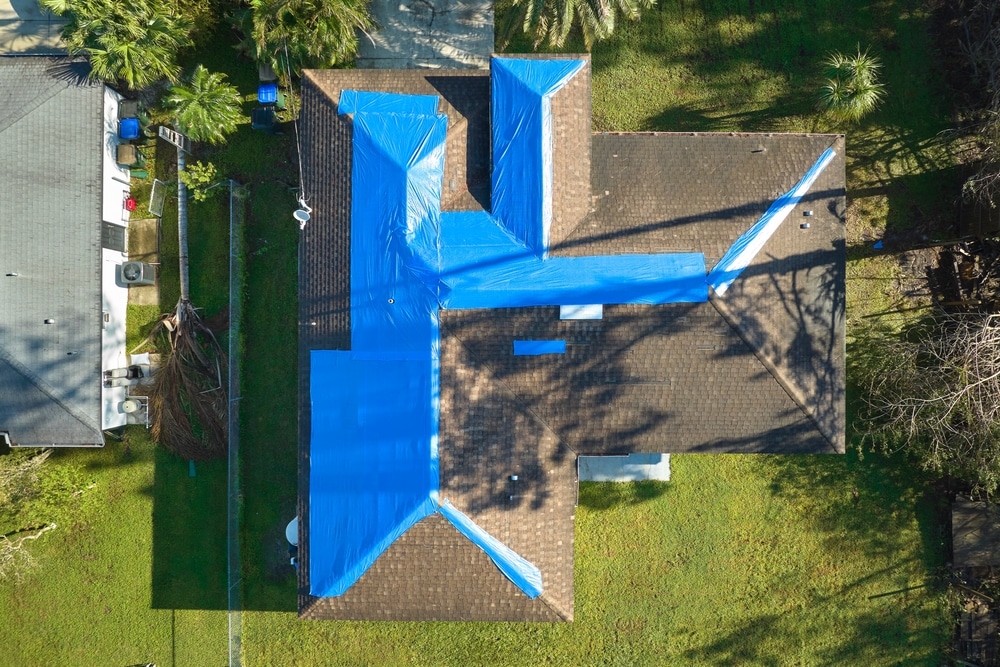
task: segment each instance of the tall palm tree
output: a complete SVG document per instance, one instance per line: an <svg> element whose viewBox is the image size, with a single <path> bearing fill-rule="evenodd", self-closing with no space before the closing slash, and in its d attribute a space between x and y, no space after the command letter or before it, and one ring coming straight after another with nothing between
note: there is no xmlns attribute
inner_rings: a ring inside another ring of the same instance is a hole
<svg viewBox="0 0 1000 667"><path fill-rule="evenodd" d="M241 98L237 88L225 82L226 75L221 73L210 73L203 65L198 65L194 71L188 84L176 85L171 88L165 99L165 105L174 110L174 116L179 129L193 140L216 144L224 142L226 135L234 132L243 118Z"/></svg>
<svg viewBox="0 0 1000 667"><path fill-rule="evenodd" d="M629 20L637 20L643 11L655 7L655 0L497 0L496 11L499 21L498 31L502 45L506 45L515 32L521 31L532 39L536 47L544 42L553 47L562 47L573 27L578 27L582 34L587 50L591 49L594 42L606 39L612 35L619 15Z"/></svg>
<svg viewBox="0 0 1000 667"><path fill-rule="evenodd" d="M53 13L68 18L69 22L63 30L62 37L70 54L84 54L88 56L92 67L91 76L104 81L123 84L131 89L141 88L163 78L176 81L180 71L175 57L178 51L191 44L189 34L191 26L185 18L174 15L168 0L132 0L125 2L118 0L40 0L41 5Z"/></svg>
<svg viewBox="0 0 1000 667"><path fill-rule="evenodd" d="M878 83L878 75L881 65L878 58L869 54L868 50L862 53L859 46L856 55L847 55L837 52L831 53L824 62L827 78L820 90L819 105L821 109L827 110L840 119L853 122L857 122L874 110L885 96L885 85Z"/></svg>
<svg viewBox="0 0 1000 667"><path fill-rule="evenodd" d="M328 68L351 61L357 52L357 33L372 30L375 24L368 11L368 0L249 0L249 7L238 18L238 24L244 34L243 49L259 62L270 64L279 75L289 70L299 73L303 67Z"/></svg>

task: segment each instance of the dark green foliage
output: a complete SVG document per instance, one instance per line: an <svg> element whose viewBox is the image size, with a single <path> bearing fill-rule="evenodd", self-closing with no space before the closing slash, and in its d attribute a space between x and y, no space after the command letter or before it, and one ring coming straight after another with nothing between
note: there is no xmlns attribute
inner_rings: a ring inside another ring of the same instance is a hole
<svg viewBox="0 0 1000 667"><path fill-rule="evenodd" d="M842 120L857 122L870 113L879 105L885 94L885 86L877 81L881 63L878 58L869 54L868 50L862 53L859 47L856 55L845 55L839 52L832 52L824 62L827 78L820 91L820 107Z"/></svg>
<svg viewBox="0 0 1000 667"><path fill-rule="evenodd" d="M553 47L562 47L574 28L582 35L585 46L589 51L595 42L606 39L613 34L619 16L635 22L640 16L642 11L650 9L656 4L656 0L616 0L609 2L602 0L500 0L497 4L498 27L497 32L501 46L505 48L517 32L524 33L536 47L543 44Z"/></svg>
<svg viewBox="0 0 1000 667"><path fill-rule="evenodd" d="M191 26L187 19L174 14L172 4L165 0L42 0L41 6L55 14L70 19L62 35L70 54L84 54L88 56L92 70L91 76L110 83L120 83L133 90L142 88L162 78L176 81L180 71L177 61L177 52L191 44L189 34Z"/></svg>
<svg viewBox="0 0 1000 667"><path fill-rule="evenodd" d="M238 90L226 82L226 75L222 73L211 73L203 65L198 65L186 84L172 86L165 99L165 107L172 109L178 128L194 141L203 141L213 144L223 143L228 135L235 132L239 123L244 119L242 112L242 102Z"/></svg>
<svg viewBox="0 0 1000 667"><path fill-rule="evenodd" d="M237 17L237 25L245 36L240 48L258 62L270 65L283 78L288 69L298 74L303 68L329 68L351 62L357 51L358 32L372 31L374 23L368 11L367 0L250 0L248 9L243 10Z"/></svg>

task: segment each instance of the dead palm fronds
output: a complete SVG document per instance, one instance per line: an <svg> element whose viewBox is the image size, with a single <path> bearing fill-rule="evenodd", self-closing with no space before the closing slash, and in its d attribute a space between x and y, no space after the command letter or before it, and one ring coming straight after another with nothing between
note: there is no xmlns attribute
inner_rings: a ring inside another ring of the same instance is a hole
<svg viewBox="0 0 1000 667"><path fill-rule="evenodd" d="M174 314L163 315L154 330L154 335L165 335L169 344L169 353L165 355L150 391L149 405L153 438L178 456L194 460L205 460L225 456L228 433L228 409L225 353L214 334L202 320L190 302L181 300Z"/></svg>

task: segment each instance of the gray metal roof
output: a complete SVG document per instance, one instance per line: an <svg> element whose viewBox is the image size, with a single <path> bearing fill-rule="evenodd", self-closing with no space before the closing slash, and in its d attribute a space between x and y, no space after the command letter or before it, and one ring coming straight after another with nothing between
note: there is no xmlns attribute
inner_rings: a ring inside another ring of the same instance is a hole
<svg viewBox="0 0 1000 667"><path fill-rule="evenodd" d="M103 86L90 83L81 78L78 66L61 59L12 57L0 59L0 172L0 328L0 431L8 431L11 441L22 445L80 445L101 443L101 187Z"/></svg>

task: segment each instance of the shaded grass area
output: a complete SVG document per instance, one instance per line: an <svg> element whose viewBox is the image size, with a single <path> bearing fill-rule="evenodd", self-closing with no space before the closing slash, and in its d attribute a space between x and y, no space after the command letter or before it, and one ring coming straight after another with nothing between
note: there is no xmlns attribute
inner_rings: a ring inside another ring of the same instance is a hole
<svg viewBox="0 0 1000 667"><path fill-rule="evenodd" d="M672 483L581 484L576 535L576 618L573 624L300 622L291 614L244 613L244 654L247 664L322 664L509 665L544 664L656 665L661 664L884 664L937 665L949 632L934 586L892 593L927 583L929 573L943 561L941 536L929 528L934 508L905 466L887 469L881 461L847 456L674 456Z"/></svg>
<svg viewBox="0 0 1000 667"><path fill-rule="evenodd" d="M145 429L129 426L124 442L112 441L102 450L57 451L46 463L48 475L69 475L83 490L76 505L54 519L59 526L31 546L39 566L21 586L0 582L0 640L4 647L1 665L131 665L152 662L162 665L218 665L226 663L226 613L185 608L158 608L155 563L163 557L189 564L170 583L172 589L185 592L197 588L201 597L224 597L224 532L218 542L209 497L216 482L209 474L185 479L187 464L168 455L151 442ZM221 554L223 569L219 574L216 554Z"/></svg>
<svg viewBox="0 0 1000 667"><path fill-rule="evenodd" d="M298 320L297 305L297 227L291 217L295 201L281 183L263 183L252 191L246 234L247 268L243 329L246 353L243 376L241 440L241 471L244 494L244 514L241 549L243 563L245 608L256 610L292 610L296 608L295 570L290 566L283 528L296 515L297 481L298 358L297 353Z"/></svg>

